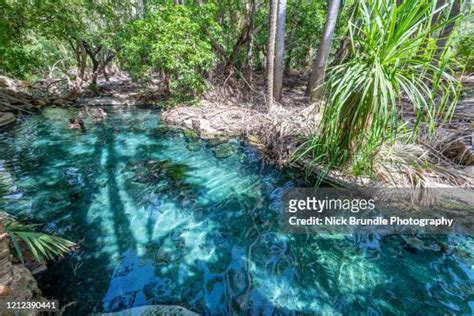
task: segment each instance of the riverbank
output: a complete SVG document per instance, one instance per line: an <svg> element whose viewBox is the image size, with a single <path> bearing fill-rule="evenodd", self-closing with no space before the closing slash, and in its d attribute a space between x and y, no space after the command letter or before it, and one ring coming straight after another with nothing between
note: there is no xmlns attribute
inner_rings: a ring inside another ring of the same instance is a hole
<svg viewBox="0 0 474 316"><path fill-rule="evenodd" d="M423 137L417 144L397 144L393 146L384 146L374 160L374 173L369 176L354 176L347 170L326 170L321 166L314 166L307 160L293 160L293 154L309 135L315 131L319 125L320 113L310 117L304 90L305 80L297 76L288 78L281 102L270 112L264 109L264 97L256 92L264 89L249 90L247 94L223 92L216 88L205 96L197 106L180 106L168 109L161 116L163 121L170 125L195 131L203 139L221 138L219 139L239 138L250 143L260 150L265 161L281 166L295 166L317 176L324 174L325 181L344 187L373 187L388 186L411 187L463 187L472 188L474 184L474 153L472 135L474 116L474 77L463 77L464 91L451 121L439 127L436 138ZM99 82L96 96L85 94L75 99L73 106L120 106L160 104L160 98L153 93L141 91L139 86L124 75L118 75ZM27 96L19 84L3 80L3 89L7 88L15 91L23 96ZM15 122L9 113L16 108L4 109L8 124ZM404 111L408 121L411 121L409 104L404 104ZM39 99L37 108L45 102ZM33 110L29 106L27 111Z"/></svg>
<svg viewBox="0 0 474 316"><path fill-rule="evenodd" d="M469 147L469 139L464 136L469 135L470 114L465 112L471 107L463 105L455 114L449 126L440 129L439 138L430 141L426 139L418 144L398 144L393 147L384 147L374 162L375 170L374 177L354 176L343 170L332 170L325 173L325 181L345 187L369 187L392 186L396 183L399 187L457 187L472 188L474 184L474 152ZM295 166L317 175L325 171L322 166L315 166L309 169L309 162L293 161L292 156L318 122L319 116L309 123L305 118L309 108L301 107L286 107L278 106L270 113L236 105L203 100L198 107L186 106L169 109L162 114L162 119L168 124L195 131L204 139L220 138L240 138L252 144L264 153L264 159L280 166ZM410 159L420 164L415 168L409 165ZM397 155L403 155L407 160L405 166ZM423 169L419 168L425 161L426 165Z"/></svg>

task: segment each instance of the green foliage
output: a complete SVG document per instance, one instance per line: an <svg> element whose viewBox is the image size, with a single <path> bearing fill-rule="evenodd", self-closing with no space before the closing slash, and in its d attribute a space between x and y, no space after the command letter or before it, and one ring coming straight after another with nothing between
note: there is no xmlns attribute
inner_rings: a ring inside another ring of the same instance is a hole
<svg viewBox="0 0 474 316"><path fill-rule="evenodd" d="M287 44L287 58L290 62L293 69L303 68L311 65L319 41L321 36L325 21L327 8L326 2L322 1L308 1L299 0L288 2L288 20L286 33L287 37L286 46Z"/></svg>
<svg viewBox="0 0 474 316"><path fill-rule="evenodd" d="M218 27L208 12L208 6L194 7L165 3L154 8L145 18L136 20L126 25L123 34L123 48L120 53L119 57L125 69L129 71L135 79L151 79L155 73L159 73L164 81L166 90L175 96L184 98L199 95L204 92L206 86L204 78L216 60L215 54L203 28L212 29Z"/></svg>
<svg viewBox="0 0 474 316"><path fill-rule="evenodd" d="M462 36L458 40L456 47L456 53L455 58L456 62L460 63L461 65L466 67L465 70L470 73L474 72L474 52L473 54L474 46L474 33L470 33Z"/></svg>
<svg viewBox="0 0 474 316"><path fill-rule="evenodd" d="M3 219L3 223L6 232L10 235L12 243L14 246L20 260L23 262L24 258L18 239L22 240L28 247L37 261L44 262L48 260L52 260L56 257L63 257L75 244L75 243L60 237L40 232L35 232L36 226L38 225L23 224L9 218Z"/></svg>
<svg viewBox="0 0 474 316"><path fill-rule="evenodd" d="M0 43L0 72L21 79L34 79L48 73L53 65L63 65L71 68L76 66L70 44L79 41L83 41L92 47L102 47L101 53L105 53L107 50L114 51L113 40L120 25L131 18L131 5L129 1L122 0L112 1L65 0L60 2L51 0L12 1L0 0Z"/></svg>
<svg viewBox="0 0 474 316"><path fill-rule="evenodd" d="M314 163L338 167L351 166L353 174L370 173L373 159L384 142L395 140L404 129L410 129L412 136L416 134L422 122L428 125L430 132L434 131L436 122L440 119L447 119L452 113L457 96L458 83L450 74L445 62L446 54L441 54L441 60L436 60L437 51L435 34L444 25L434 22L436 0L405 1L399 5L393 0L371 0L366 2L360 2L358 27L351 23L350 28L352 47L352 57L344 63L333 68L325 87L326 99L322 120L320 134L312 137L300 151L300 155L309 155ZM410 101L417 119L412 126L403 121L403 115L398 106L402 99L405 95Z"/></svg>

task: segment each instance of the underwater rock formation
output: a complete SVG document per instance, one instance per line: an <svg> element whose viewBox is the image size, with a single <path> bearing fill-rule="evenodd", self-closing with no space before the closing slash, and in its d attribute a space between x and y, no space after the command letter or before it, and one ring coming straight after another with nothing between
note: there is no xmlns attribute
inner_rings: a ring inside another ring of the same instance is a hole
<svg viewBox="0 0 474 316"><path fill-rule="evenodd" d="M213 152L216 158L227 158L233 155L236 151L235 147L230 143L225 143L223 144L217 145L217 146L213 148Z"/></svg>

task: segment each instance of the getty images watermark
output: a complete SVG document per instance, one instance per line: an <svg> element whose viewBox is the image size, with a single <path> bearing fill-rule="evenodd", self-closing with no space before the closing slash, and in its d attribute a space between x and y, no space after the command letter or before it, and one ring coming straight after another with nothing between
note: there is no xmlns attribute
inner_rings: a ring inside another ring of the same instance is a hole
<svg viewBox="0 0 474 316"><path fill-rule="evenodd" d="M282 230L289 233L351 233L357 231L373 232L390 234L399 233L417 233L440 234L453 233L473 235L474 229L474 206L473 202L474 192L470 189L426 189L422 190L404 189L381 189L364 192L333 188L295 188L286 190L282 197L280 222Z"/></svg>

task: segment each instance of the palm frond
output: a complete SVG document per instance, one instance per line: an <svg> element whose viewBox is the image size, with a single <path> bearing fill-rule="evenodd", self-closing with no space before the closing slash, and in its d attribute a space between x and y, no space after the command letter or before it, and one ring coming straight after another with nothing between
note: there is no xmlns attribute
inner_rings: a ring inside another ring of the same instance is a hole
<svg viewBox="0 0 474 316"><path fill-rule="evenodd" d="M75 243L63 238L41 232L35 232L37 225L27 224L23 224L9 218L5 218L3 221L6 233L7 231L11 237L12 242L19 258L23 263L24 257L18 242L18 238L23 241L31 251L36 260L43 262L54 259L58 257L62 257L69 252L71 248L75 246Z"/></svg>

